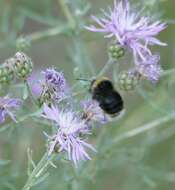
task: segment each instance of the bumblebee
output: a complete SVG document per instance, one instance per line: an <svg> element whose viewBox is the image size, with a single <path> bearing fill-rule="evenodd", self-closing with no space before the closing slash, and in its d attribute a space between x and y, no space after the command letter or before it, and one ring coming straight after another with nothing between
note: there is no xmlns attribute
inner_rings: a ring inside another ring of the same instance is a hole
<svg viewBox="0 0 175 190"><path fill-rule="evenodd" d="M124 108L124 104L123 100L121 96L115 89L112 83L108 78L104 77L101 78L92 80L90 87L90 89L89 89L92 95L92 99L96 100L99 104L100 108L107 114L112 117L119 115Z"/></svg>

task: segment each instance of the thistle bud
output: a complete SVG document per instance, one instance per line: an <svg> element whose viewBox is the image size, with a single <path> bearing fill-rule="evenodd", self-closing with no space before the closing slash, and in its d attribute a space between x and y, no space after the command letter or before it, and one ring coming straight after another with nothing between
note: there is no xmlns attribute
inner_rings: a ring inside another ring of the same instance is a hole
<svg viewBox="0 0 175 190"><path fill-rule="evenodd" d="M0 66L0 84L7 84L11 82L14 78L14 73L11 65L14 63L14 59L13 58L9 58L11 59L6 60L4 64L3 64L1 68Z"/></svg>
<svg viewBox="0 0 175 190"><path fill-rule="evenodd" d="M140 80L140 74L138 72L134 71L124 71L120 73L118 79L119 86L121 90L130 91L130 90L134 90L136 86L137 86Z"/></svg>
<svg viewBox="0 0 175 190"><path fill-rule="evenodd" d="M29 39L23 37L19 37L16 41L16 46L17 50L21 51L28 50L30 47L30 43Z"/></svg>
<svg viewBox="0 0 175 190"><path fill-rule="evenodd" d="M21 52L17 52L14 57L15 61L14 66L14 70L16 74L17 77L20 78L25 79L31 74L33 67L33 65L31 59L25 54Z"/></svg>
<svg viewBox="0 0 175 190"><path fill-rule="evenodd" d="M118 44L111 44L108 49L109 54L111 58L116 59L118 59L124 56L125 52L125 49Z"/></svg>

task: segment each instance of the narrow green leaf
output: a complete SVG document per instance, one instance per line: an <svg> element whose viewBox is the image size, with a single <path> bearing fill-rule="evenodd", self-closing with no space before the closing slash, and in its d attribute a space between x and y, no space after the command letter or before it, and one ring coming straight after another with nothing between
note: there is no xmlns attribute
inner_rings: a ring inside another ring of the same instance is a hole
<svg viewBox="0 0 175 190"><path fill-rule="evenodd" d="M28 161L27 174L29 176L30 176L33 170L36 166L32 158L32 149L31 151L28 147L27 153Z"/></svg>
<svg viewBox="0 0 175 190"><path fill-rule="evenodd" d="M50 177L49 176L49 173L48 172L46 173L41 177L37 180L36 181L34 184L34 186L46 180L46 178Z"/></svg>

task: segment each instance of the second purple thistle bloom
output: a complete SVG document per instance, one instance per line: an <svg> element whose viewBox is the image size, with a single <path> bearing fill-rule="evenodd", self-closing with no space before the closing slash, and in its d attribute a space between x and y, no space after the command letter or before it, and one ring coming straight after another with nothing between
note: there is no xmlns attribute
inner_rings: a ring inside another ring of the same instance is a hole
<svg viewBox="0 0 175 190"><path fill-rule="evenodd" d="M97 151L93 148L94 147L87 142L86 141L87 137L83 137L86 135L90 134L89 127L86 123L86 121L81 119L76 113L69 109L70 110L60 110L56 107L53 106L49 107L46 105L44 105L44 113L42 116L47 119L53 121L56 127L57 127L57 131L54 135L50 137L47 135L51 140L51 142L49 145L49 150L48 154L50 155L55 149L58 144L59 149L56 151L61 152L63 152L61 151L67 152L69 160L73 161L76 166L79 160L89 160L91 159L88 153L87 154L87 149L89 149L93 151Z"/></svg>
<svg viewBox="0 0 175 190"><path fill-rule="evenodd" d="M114 37L117 43L123 47L128 49L133 53L135 61L142 60L140 61L145 61L147 56L152 54L148 46L149 45L157 45L164 46L167 44L158 40L156 37L159 33L167 27L165 23L161 23L160 21L152 22L150 18L149 17L141 16L140 12L135 12L130 6L128 0L124 2L120 1L118 2L115 0L114 3L114 9L109 8L108 12L103 10L102 11L104 15L104 18L98 18L92 15L92 19L100 26L98 27L92 25L85 28L93 32L95 32L106 33L105 37L108 38Z"/></svg>
<svg viewBox="0 0 175 190"><path fill-rule="evenodd" d="M14 113L11 111L18 108L21 106L22 102L20 99L13 99L6 97L0 97L0 124L2 124L5 120L7 115L11 117L12 120L16 122L16 119Z"/></svg>

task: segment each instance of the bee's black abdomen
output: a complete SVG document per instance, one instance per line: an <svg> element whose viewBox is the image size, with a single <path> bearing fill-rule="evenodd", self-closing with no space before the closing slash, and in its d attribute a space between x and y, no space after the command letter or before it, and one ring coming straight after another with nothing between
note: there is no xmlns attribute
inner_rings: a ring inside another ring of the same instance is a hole
<svg viewBox="0 0 175 190"><path fill-rule="evenodd" d="M92 93L92 99L96 100L99 104L99 105L104 112L112 116L115 116L123 110L124 106L123 100L119 93L115 90L111 81L105 78L106 79L100 79L94 80L91 84L90 92Z"/></svg>
<svg viewBox="0 0 175 190"><path fill-rule="evenodd" d="M109 95L105 97L104 96L102 101L99 101L99 104L102 109L108 114L112 114L110 115L116 114L122 111L123 109L123 101L121 97L117 92L113 91L114 92L109 93Z"/></svg>

